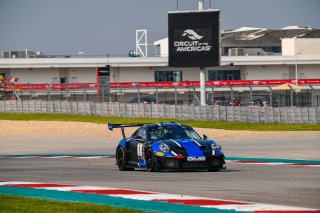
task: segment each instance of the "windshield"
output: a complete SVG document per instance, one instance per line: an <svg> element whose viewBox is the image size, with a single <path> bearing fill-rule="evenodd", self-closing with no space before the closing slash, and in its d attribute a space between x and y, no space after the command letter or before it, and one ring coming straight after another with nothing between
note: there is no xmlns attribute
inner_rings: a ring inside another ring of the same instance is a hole
<svg viewBox="0 0 320 213"><path fill-rule="evenodd" d="M201 139L201 138L191 127L185 126L155 126L149 128L149 136L150 140L154 141L158 140L175 139Z"/></svg>

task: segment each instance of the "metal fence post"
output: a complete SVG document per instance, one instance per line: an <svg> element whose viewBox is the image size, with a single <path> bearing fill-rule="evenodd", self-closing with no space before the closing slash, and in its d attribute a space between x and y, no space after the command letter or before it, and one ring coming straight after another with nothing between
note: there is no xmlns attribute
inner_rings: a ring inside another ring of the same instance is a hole
<svg viewBox="0 0 320 213"><path fill-rule="evenodd" d="M213 102L212 101L212 105L214 105L214 100L215 102L214 98L215 98L214 86L210 84L209 84L211 88L212 92L211 98ZM210 102L210 104L211 104L211 103Z"/></svg>
<svg viewBox="0 0 320 213"><path fill-rule="evenodd" d="M138 92L138 103L141 103L141 97L139 85L138 84L136 85Z"/></svg>
<svg viewBox="0 0 320 213"><path fill-rule="evenodd" d="M193 104L199 105L199 103L198 98L196 94L196 90L194 86L192 84L191 86L193 90L193 101L194 103Z"/></svg>
<svg viewBox="0 0 320 213"><path fill-rule="evenodd" d="M314 107L315 107L315 103L314 96L315 98L314 93L314 87L311 85L308 86L311 88L311 106Z"/></svg>
<svg viewBox="0 0 320 213"><path fill-rule="evenodd" d="M32 88L30 83L28 81L29 89L29 100L32 100Z"/></svg>
<svg viewBox="0 0 320 213"><path fill-rule="evenodd" d="M290 85L289 83L288 85L290 89L290 104L292 108L293 106L293 89Z"/></svg>
<svg viewBox="0 0 320 213"><path fill-rule="evenodd" d="M68 86L65 84L64 84L66 92L66 101L70 100L69 99L69 98L68 95L69 97Z"/></svg>
<svg viewBox="0 0 320 213"><path fill-rule="evenodd" d="M253 100L253 96L252 98L253 95L252 86L248 85L249 89L250 89L249 100L250 101L249 105L253 105L253 102L252 104Z"/></svg>
<svg viewBox="0 0 320 213"><path fill-rule="evenodd" d="M269 99L270 99L269 102L271 107L273 107L273 98L272 89L270 85L268 85L266 86L270 89L270 93L269 96L270 94Z"/></svg>
<svg viewBox="0 0 320 213"><path fill-rule="evenodd" d="M158 85L155 86L156 90L156 104L160 103L159 102L159 99L158 94L159 96L158 91Z"/></svg>
<svg viewBox="0 0 320 213"><path fill-rule="evenodd" d="M85 103L87 100L86 87L85 83L84 85L83 83L83 89L84 97L83 98L85 99L83 99Z"/></svg>
<svg viewBox="0 0 320 213"><path fill-rule="evenodd" d="M230 88L231 94L231 98L230 102L231 106L234 106L234 101L233 103L234 96L234 92L232 86L228 87Z"/></svg>
<svg viewBox="0 0 320 213"><path fill-rule="evenodd" d="M122 87L123 86L119 85L120 91L120 103L122 103L122 99L123 93Z"/></svg>
<svg viewBox="0 0 320 213"><path fill-rule="evenodd" d="M177 104L177 88L178 87L174 86L175 92L175 107Z"/></svg>
<svg viewBox="0 0 320 213"><path fill-rule="evenodd" d="M46 82L47 94L47 101L50 101L50 87Z"/></svg>

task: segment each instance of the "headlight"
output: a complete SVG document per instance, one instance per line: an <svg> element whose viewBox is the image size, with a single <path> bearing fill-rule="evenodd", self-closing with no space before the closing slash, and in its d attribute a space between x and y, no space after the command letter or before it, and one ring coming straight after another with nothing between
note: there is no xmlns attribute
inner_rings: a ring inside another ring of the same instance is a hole
<svg viewBox="0 0 320 213"><path fill-rule="evenodd" d="M216 150L214 151L221 150L222 149L220 145L213 143L211 143L211 146L212 150Z"/></svg>
<svg viewBox="0 0 320 213"><path fill-rule="evenodd" d="M159 148L162 152L170 152L170 149L168 145L163 143L160 143Z"/></svg>

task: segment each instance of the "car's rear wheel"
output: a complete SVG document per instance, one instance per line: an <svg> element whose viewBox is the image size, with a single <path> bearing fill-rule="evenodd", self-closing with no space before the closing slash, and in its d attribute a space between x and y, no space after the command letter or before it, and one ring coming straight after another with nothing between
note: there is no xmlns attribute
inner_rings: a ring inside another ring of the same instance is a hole
<svg viewBox="0 0 320 213"><path fill-rule="evenodd" d="M147 148L146 155L146 161L147 171L150 172L158 171L158 166L156 161L156 157L153 154L153 152L151 148L149 148L148 150Z"/></svg>
<svg viewBox="0 0 320 213"><path fill-rule="evenodd" d="M127 165L126 152L123 147L119 147L117 150L116 155L117 164L120 171L134 170L132 169L134 168L127 168Z"/></svg>

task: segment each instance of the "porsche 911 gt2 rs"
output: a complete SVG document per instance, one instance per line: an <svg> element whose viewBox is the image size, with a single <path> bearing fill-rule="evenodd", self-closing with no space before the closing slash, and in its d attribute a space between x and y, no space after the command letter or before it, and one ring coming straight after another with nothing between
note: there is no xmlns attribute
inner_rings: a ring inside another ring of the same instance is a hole
<svg viewBox="0 0 320 213"><path fill-rule="evenodd" d="M212 140L207 139L206 134L201 138L195 130L189 126L176 123L135 124L116 124L108 123L108 129L112 131L115 128L121 128L123 137L118 144L116 151L116 163L120 171L129 170L133 170L136 168L144 168L151 172L167 169L172 170L199 170L218 171L225 168L224 154L223 154L221 146ZM127 127L139 127L131 136L126 138L124 129Z"/></svg>

